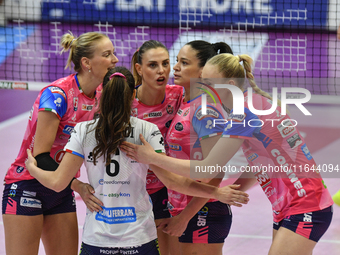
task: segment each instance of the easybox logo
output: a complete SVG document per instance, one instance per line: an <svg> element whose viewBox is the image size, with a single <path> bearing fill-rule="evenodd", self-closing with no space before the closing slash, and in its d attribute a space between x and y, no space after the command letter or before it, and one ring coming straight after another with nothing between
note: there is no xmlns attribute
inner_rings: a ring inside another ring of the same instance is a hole
<svg viewBox="0 0 340 255"><path fill-rule="evenodd" d="M301 104L308 102L311 98L311 93L307 89L301 88L281 88L281 115L286 115L286 105L291 104L295 105L306 115L313 115ZM216 84L214 89L210 86L203 83L199 83L206 86L213 91L219 100L222 106L221 100L215 89L222 89L220 88L228 89L232 93L233 101L233 114L237 115L238 114L244 115L244 95L242 91L239 87L233 85L227 84ZM272 92L272 108L265 110L259 110L254 108L252 98L253 90L250 86L247 90L248 90L248 107L251 112L256 115L268 115L276 111L278 99L277 92L277 88L274 87ZM202 112L203 116L207 114L207 95L203 93L201 97ZM287 98L287 93L292 93L301 93L305 94L305 98ZM216 103L214 96L210 92L205 89L199 88L209 94L215 103Z"/></svg>

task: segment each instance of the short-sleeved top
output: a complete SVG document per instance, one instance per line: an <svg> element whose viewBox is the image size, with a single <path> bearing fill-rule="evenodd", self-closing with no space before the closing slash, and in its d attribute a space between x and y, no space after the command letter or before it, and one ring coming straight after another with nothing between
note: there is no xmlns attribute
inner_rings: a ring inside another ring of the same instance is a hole
<svg viewBox="0 0 340 255"><path fill-rule="evenodd" d="M245 106L243 115L231 113L228 118L228 122L225 127L222 137L229 137L245 139L242 145L242 149L249 164L255 172L255 176L272 205L274 221L279 223L285 216L321 210L333 204L331 197L319 173L304 170L306 165L310 169L316 164L303 138L297 129L296 122L287 115L281 115L281 108L278 106L276 110L270 115L256 115L249 110L248 105L248 92L244 91ZM272 108L272 101L258 94L252 94L254 108L258 110L267 110ZM276 166L276 170L272 167Z"/></svg>
<svg viewBox="0 0 340 255"><path fill-rule="evenodd" d="M206 110L206 114L202 113L201 99L201 95L190 101L186 102L183 101L175 117L172 122L167 135L167 140L169 147L169 156L181 159L203 160L203 157L200 140L210 137L221 135L223 131L224 125L220 124L214 125L214 120L219 119L224 119L220 106L207 103ZM170 213L174 216L179 214L187 205L191 201L192 197L177 192L173 190L168 190L168 202ZM208 202L217 201L212 199Z"/></svg>
<svg viewBox="0 0 340 255"><path fill-rule="evenodd" d="M63 149L68 140L73 129L77 122L92 120L99 106L99 102L102 89L101 85L97 88L94 99L87 97L82 91L77 80L76 74L72 74L72 75L59 79L42 89L34 103L29 118L28 123L22 144L18 155L16 159L9 168L5 177L6 184L12 183L17 181L34 179L29 173L25 167L25 161L27 158L27 149L33 150L37 123L38 113L39 111L53 112L58 117L60 121L56 136L49 155L59 164L65 152Z"/></svg>
<svg viewBox="0 0 340 255"><path fill-rule="evenodd" d="M175 85L166 85L165 92L165 97L163 101L159 104L150 106L146 105L141 102L136 98L133 102L132 109L132 116L148 121L157 125L163 136L165 138L168 130L170 126L171 122L175 115L181 103L183 96L183 87ZM164 187L164 185L157 177L153 172L149 170L147 177L147 189L150 195L158 191ZM168 147L165 139L165 147L167 153Z"/></svg>
<svg viewBox="0 0 340 255"><path fill-rule="evenodd" d="M144 244L157 238L156 231L150 198L146 190L146 177L149 165L136 162L126 156L126 154L118 149L115 155L111 155L111 164L106 167L103 156L96 159L96 165L94 165L92 152L97 143L95 137L94 125L87 125L95 121L88 121L77 124L71 136L70 140L65 147L66 151L79 156L83 158L87 173L89 182L95 190L94 195L100 199L104 204L102 212L91 212L87 209L82 239L84 243L99 247L126 247ZM133 129L130 137L124 139L132 143L142 145L138 134L142 134L155 150L159 152L165 152L164 147L163 138L157 126L146 121L131 117L131 125Z"/></svg>

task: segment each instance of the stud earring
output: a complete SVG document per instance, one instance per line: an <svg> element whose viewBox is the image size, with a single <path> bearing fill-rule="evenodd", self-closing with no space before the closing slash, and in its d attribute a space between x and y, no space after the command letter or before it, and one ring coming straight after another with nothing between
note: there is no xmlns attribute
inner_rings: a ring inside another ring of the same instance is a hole
<svg viewBox="0 0 340 255"><path fill-rule="evenodd" d="M89 69L88 72L91 72L91 69Z"/></svg>

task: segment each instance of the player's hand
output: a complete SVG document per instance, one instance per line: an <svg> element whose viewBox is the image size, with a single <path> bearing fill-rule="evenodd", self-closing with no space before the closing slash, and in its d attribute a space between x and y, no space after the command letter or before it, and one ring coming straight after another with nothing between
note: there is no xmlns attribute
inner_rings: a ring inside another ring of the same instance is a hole
<svg viewBox="0 0 340 255"><path fill-rule="evenodd" d="M217 194L215 198L224 203L235 206L240 207L242 207L242 204L247 204L249 200L249 195L246 193L242 191L236 190L240 188L240 185L234 184L233 185L229 185L221 188L218 188Z"/></svg>
<svg viewBox="0 0 340 255"><path fill-rule="evenodd" d="M91 185L87 183L84 183L76 179L74 179L72 183L72 184L71 188L77 192L80 195L86 206L91 212L95 212L94 211L98 212L102 210L103 203L98 198L93 195L95 192L95 191Z"/></svg>
<svg viewBox="0 0 340 255"><path fill-rule="evenodd" d="M178 215L171 218L164 219L157 227L157 228L162 230L165 234L166 233L171 236L175 236L179 237L182 236L183 233L187 227L188 221L184 219Z"/></svg>
<svg viewBox="0 0 340 255"><path fill-rule="evenodd" d="M28 157L26 161L25 160L25 165L29 172L32 168L32 166L37 166L37 162L36 160L33 156L30 150L28 149L27 148L27 153Z"/></svg>
<svg viewBox="0 0 340 255"><path fill-rule="evenodd" d="M152 162L152 155L156 153L153 148L144 138L142 134L139 135L141 141L144 145L138 145L124 141L120 146L120 149L127 154L128 157L140 163L147 164L151 164Z"/></svg>

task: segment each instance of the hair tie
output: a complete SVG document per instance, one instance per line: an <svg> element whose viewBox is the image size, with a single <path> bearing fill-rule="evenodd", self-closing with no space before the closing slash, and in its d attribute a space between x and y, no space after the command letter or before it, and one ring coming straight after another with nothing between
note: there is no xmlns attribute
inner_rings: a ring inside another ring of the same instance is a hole
<svg viewBox="0 0 340 255"><path fill-rule="evenodd" d="M239 55L238 54L239 60L239 62L243 61L243 58Z"/></svg>
<svg viewBox="0 0 340 255"><path fill-rule="evenodd" d="M116 72L112 74L109 79L110 80L115 76L119 76L124 78L126 81L126 78L122 73Z"/></svg>
<svg viewBox="0 0 340 255"><path fill-rule="evenodd" d="M73 39L71 42L69 47L71 47L71 46L76 39Z"/></svg>

